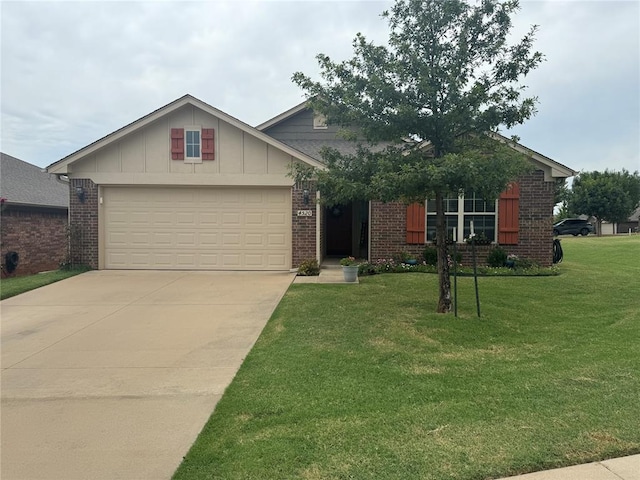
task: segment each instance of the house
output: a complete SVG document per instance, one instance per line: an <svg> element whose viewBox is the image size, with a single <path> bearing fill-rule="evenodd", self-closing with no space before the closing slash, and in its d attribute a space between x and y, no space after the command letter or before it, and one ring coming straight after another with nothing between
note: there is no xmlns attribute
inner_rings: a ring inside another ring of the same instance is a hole
<svg viewBox="0 0 640 480"><path fill-rule="evenodd" d="M25 275L59 268L61 262L65 260L67 253L67 231L69 196L69 183L43 172L41 168L1 152L0 157L0 197L2 198L0 234L0 255L3 267L2 275ZM8 253L12 258L7 262ZM13 260L17 259L17 266Z"/></svg>
<svg viewBox="0 0 640 480"><path fill-rule="evenodd" d="M325 207L318 203L314 184L295 185L289 171L294 161L322 168L320 149L327 144L348 152L354 145L337 137L335 127L328 126L303 103L254 128L188 94L173 102L48 166L48 172L69 177L71 193L70 224L81 231L82 245L72 245L72 253L93 268L116 269L290 270L306 259L350 255L372 259L387 257L401 250L421 252L428 240L431 222L429 205L408 207L398 203L361 202ZM508 195L509 207L496 206L495 211L472 212L488 231L493 217L496 241L505 233L515 252L549 264L553 255L551 231L554 179L573 175L573 171L544 156L517 145L528 154L539 170L524 178ZM498 230L498 211L510 211L517 224L505 232ZM469 219L450 210L449 215L463 224Z"/></svg>

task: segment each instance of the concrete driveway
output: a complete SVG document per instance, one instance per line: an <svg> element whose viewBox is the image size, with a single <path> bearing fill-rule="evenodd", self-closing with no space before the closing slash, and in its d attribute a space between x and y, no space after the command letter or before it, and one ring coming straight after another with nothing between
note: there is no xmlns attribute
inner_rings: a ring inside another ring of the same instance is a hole
<svg viewBox="0 0 640 480"><path fill-rule="evenodd" d="M290 273L213 272L93 271L83 274L1 302L2 387L1 424L1 479L169 479L200 431L294 277Z"/></svg>

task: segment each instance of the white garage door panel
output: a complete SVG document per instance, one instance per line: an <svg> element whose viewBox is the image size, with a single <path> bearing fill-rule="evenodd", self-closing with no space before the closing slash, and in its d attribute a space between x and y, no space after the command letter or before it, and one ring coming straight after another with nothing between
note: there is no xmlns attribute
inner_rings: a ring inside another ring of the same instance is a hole
<svg viewBox="0 0 640 480"><path fill-rule="evenodd" d="M218 269L249 270L281 270L290 268L291 208L290 192L289 188L254 189L196 188L147 188L105 187L103 193L105 269Z"/></svg>

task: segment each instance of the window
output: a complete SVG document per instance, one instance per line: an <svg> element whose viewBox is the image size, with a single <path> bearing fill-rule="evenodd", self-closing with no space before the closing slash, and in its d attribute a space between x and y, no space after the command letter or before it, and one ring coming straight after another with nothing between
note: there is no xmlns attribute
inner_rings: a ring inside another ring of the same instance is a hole
<svg viewBox="0 0 640 480"><path fill-rule="evenodd" d="M313 121L313 128L316 129L327 129L328 127L326 121L326 116L325 116L321 114L314 114Z"/></svg>
<svg viewBox="0 0 640 480"><path fill-rule="evenodd" d="M185 148L186 152L185 161L191 160L192 162L201 161L201 133L200 128L187 127L185 130Z"/></svg>
<svg viewBox="0 0 640 480"><path fill-rule="evenodd" d="M215 132L213 128L202 128L199 126L192 126L183 128L171 128L171 156L172 160L182 160L186 163L202 163L203 160L215 160Z"/></svg>
<svg viewBox="0 0 640 480"><path fill-rule="evenodd" d="M456 229L457 241L461 242L471 234L471 223L473 220L474 228L474 232L477 234L483 233L489 240L496 241L496 222L497 215L496 202L486 202L472 192L465 197L450 198L444 199L445 209L445 214L447 229L447 235L449 239L453 239L454 228ZM427 241L434 241L436 233L436 208L435 201L429 200L427 203Z"/></svg>

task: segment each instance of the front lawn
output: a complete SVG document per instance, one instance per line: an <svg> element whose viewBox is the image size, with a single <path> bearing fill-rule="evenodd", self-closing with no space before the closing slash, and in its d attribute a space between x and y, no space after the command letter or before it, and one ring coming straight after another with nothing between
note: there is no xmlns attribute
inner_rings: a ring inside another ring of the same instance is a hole
<svg viewBox="0 0 640 480"><path fill-rule="evenodd" d="M87 271L86 267L81 269L59 270L18 277L7 278L0 280L0 300L4 299L50 284L76 275Z"/></svg>
<svg viewBox="0 0 640 480"><path fill-rule="evenodd" d="M179 479L295 479L488 479L640 452L640 420L638 401L640 387L640 289L638 281L639 236L631 237L561 239L565 254L559 277L484 277L479 282L483 318L476 319L472 278L459 278L459 318L435 314L437 295L437 276L422 273L388 274L362 278L359 285L292 285L174 478Z"/></svg>

